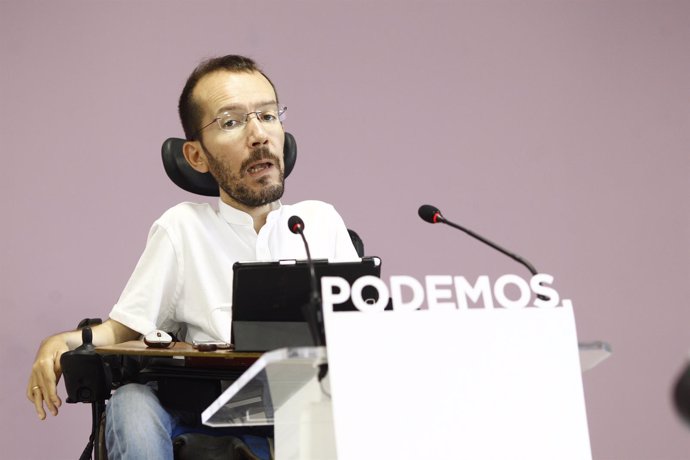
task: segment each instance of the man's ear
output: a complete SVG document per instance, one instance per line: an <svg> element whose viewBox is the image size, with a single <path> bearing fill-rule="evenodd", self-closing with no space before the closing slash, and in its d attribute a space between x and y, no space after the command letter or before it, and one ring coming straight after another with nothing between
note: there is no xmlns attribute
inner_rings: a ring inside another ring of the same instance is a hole
<svg viewBox="0 0 690 460"><path fill-rule="evenodd" d="M183 144L183 155L192 168L201 173L205 173L209 172L209 169L205 153L201 149L199 141L188 141Z"/></svg>

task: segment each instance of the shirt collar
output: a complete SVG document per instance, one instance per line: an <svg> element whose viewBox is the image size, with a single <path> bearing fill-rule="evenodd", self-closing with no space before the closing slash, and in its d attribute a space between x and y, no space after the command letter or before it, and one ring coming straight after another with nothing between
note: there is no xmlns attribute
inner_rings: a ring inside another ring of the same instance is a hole
<svg viewBox="0 0 690 460"><path fill-rule="evenodd" d="M248 214L225 203L219 198L219 203L218 208L221 215L230 225L244 225L253 226L253 218ZM270 204L271 209L270 213L280 208L282 205L279 200Z"/></svg>

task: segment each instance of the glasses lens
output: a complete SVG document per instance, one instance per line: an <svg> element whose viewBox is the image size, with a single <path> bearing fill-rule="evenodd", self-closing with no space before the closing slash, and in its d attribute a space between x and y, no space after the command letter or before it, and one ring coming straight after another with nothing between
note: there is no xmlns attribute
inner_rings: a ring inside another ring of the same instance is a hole
<svg viewBox="0 0 690 460"><path fill-rule="evenodd" d="M244 120L246 115L242 114L229 112L225 112L218 117L218 123L221 129L225 131L232 131L237 129L241 127L245 124Z"/></svg>

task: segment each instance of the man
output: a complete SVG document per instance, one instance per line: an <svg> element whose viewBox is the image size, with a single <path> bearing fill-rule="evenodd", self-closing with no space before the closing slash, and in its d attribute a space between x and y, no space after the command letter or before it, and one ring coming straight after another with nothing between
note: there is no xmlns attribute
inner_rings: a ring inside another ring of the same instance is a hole
<svg viewBox="0 0 690 460"><path fill-rule="evenodd" d="M190 165L199 172L210 172L219 184L220 198L217 210L206 204L183 203L168 210L153 224L142 256L108 320L93 328L93 342L97 347L136 339L156 329L175 332L187 342L207 340L231 341L231 283L233 262L305 258L305 251L300 238L289 232L287 221L291 215L299 215L304 221L313 257L334 260L356 260L357 256L342 219L329 204L310 200L290 206L279 203L284 188L283 129L281 121L286 109L280 105L273 84L250 59L233 55L204 61L190 76L180 97L179 112L187 140L182 151ZM171 436L179 421L162 408L151 386L128 384L117 390L108 405L106 439L110 458L172 458ZM60 355L81 344L80 331L71 331L49 337L40 344L27 387L27 397L34 405L39 418L45 419L45 406L55 416L62 403L55 390L60 374Z"/></svg>

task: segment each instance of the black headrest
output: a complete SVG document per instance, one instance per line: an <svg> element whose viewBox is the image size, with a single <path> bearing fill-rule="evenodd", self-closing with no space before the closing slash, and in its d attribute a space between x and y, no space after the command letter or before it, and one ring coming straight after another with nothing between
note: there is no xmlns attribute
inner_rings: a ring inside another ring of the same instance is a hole
<svg viewBox="0 0 690 460"><path fill-rule="evenodd" d="M178 186L186 191L196 194L207 196L219 196L219 188L217 183L210 173L201 173L193 169L185 159L183 153L183 146L186 140L178 138L167 138L162 145L162 158L165 170L169 178ZM294 167L296 161L297 151L296 142L293 136L289 133L285 131L284 152L284 175L286 179Z"/></svg>

